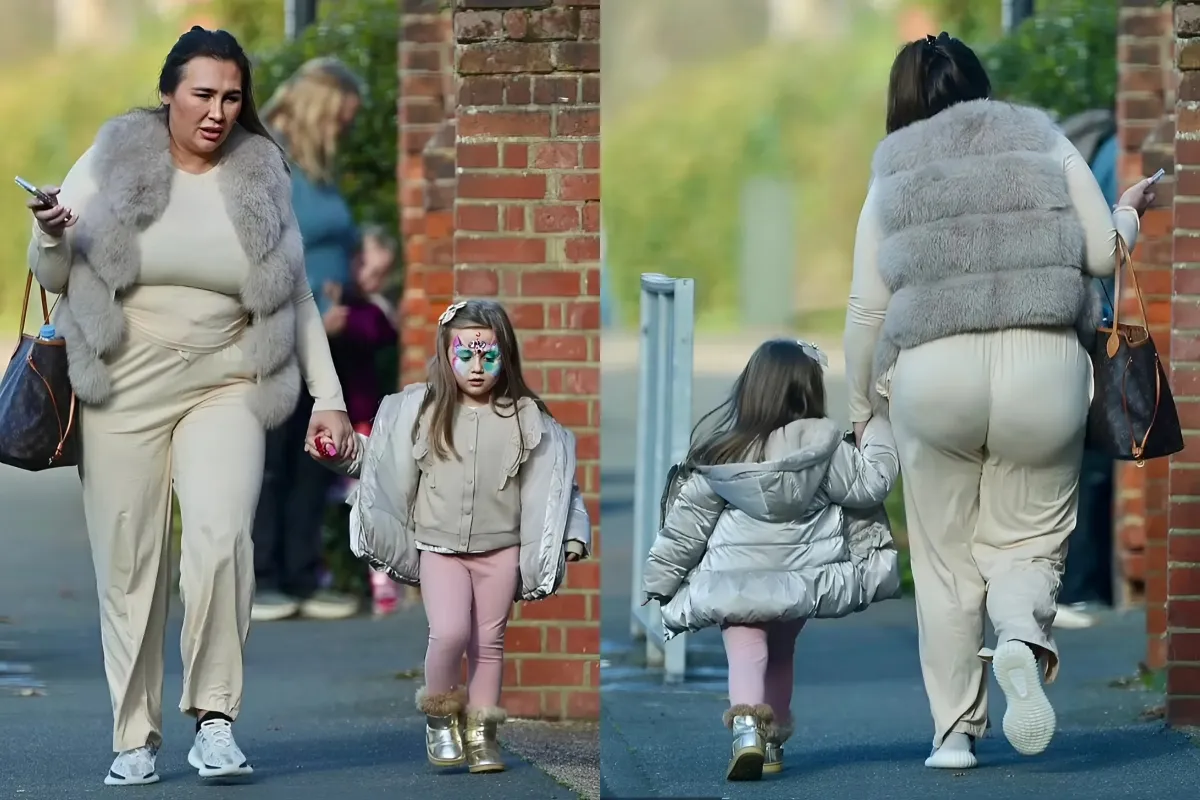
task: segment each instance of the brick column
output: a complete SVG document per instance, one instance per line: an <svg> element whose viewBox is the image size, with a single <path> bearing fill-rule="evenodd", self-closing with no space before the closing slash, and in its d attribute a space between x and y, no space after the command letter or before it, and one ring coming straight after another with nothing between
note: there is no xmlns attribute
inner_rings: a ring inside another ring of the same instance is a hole
<svg viewBox="0 0 1200 800"><path fill-rule="evenodd" d="M1173 88L1174 67L1170 49L1171 11L1159 7L1156 0L1124 0L1120 10L1118 106L1118 132L1121 150L1118 166L1121 190L1161 167L1168 172L1158 188L1159 201L1144 216L1135 255L1151 328L1163 357L1169 357L1172 247L1171 228L1174 150L1173 102L1166 96ZM1140 468L1127 464L1117 466L1116 532L1117 564L1122 580L1121 605L1146 602L1147 645L1146 664L1160 669L1166 662L1167 538L1167 463L1158 460ZM1121 314L1139 314L1138 306L1127 290Z"/></svg>
<svg viewBox="0 0 1200 800"><path fill-rule="evenodd" d="M595 559L570 566L565 587L555 598L517 606L508 633L504 705L516 716L597 718L599 703L599 346L600 342L599 267L599 0L457 0L454 21L458 80L457 195L454 205L454 289L456 296L494 296L509 308L520 337L526 376L560 421L578 436L578 480L595 524Z"/></svg>
<svg viewBox="0 0 1200 800"><path fill-rule="evenodd" d="M398 117L399 139L398 177L401 226L405 267L405 283L399 310L401 330L400 385L423 379L432 350L438 316L452 300L454 287L453 270L453 203L455 178L453 41L451 15L441 0L403 0L401 38L399 45L400 81Z"/></svg>
<svg viewBox="0 0 1200 800"><path fill-rule="evenodd" d="M1167 656L1167 722L1176 726L1200 726L1200 499L1200 371L1200 0L1177 1L1174 10L1174 27L1179 75L1178 95L1174 102L1176 119L1174 154L1177 175L1174 202L1174 301L1171 317L1171 383L1175 392L1187 448L1169 461L1169 501L1166 582Z"/></svg>

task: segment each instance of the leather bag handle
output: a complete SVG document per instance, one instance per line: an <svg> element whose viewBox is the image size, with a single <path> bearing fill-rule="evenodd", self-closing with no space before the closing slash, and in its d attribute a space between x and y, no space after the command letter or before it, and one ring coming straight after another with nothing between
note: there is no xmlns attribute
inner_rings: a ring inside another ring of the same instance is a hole
<svg viewBox="0 0 1200 800"><path fill-rule="evenodd" d="M1143 324L1148 330L1149 322L1143 297L1138 280L1132 257L1127 244L1120 234L1116 232L1117 246L1117 262L1115 272L1113 306L1113 320L1112 329L1108 337L1106 349L1109 357L1114 358L1119 348L1119 320L1121 303L1122 271L1123 266L1128 269L1133 290L1137 298Z"/></svg>

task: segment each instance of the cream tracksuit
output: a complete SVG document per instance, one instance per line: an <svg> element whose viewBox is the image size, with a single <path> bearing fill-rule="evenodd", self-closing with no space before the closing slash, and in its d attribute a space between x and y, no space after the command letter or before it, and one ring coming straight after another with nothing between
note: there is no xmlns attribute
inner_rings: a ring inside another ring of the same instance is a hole
<svg viewBox="0 0 1200 800"><path fill-rule="evenodd" d="M117 352L107 359L113 382L113 398L103 405L81 407L83 503L97 581L105 666L114 712L113 749L119 751L161 742L163 659L171 570L168 554L172 487L178 496L183 522L180 591L185 607L181 646L184 669L181 711L217 711L235 719L243 697L242 648L247 637L254 586L251 527L262 479L264 431L245 401L255 379L237 343L248 320L238 296L250 267L225 208L217 183L218 167L199 175L176 170L167 211L140 238L142 271L136 286L123 299L128 334ZM296 286L298 356L317 410L345 410L319 313L307 285ZM72 259L70 237L55 241L36 228L28 259L39 282L51 292L65 288ZM88 198L97 191L86 154L63 181L61 203L86 215Z"/></svg>
<svg viewBox="0 0 1200 800"><path fill-rule="evenodd" d="M1090 363L1073 330L1012 329L945 337L901 352L890 380L890 415L901 461L917 607L922 671L935 725L934 747L951 731L980 737L987 726L987 683L982 656L985 605L1000 642L1017 639L1047 650L1046 681L1054 678L1059 664L1051 629L1067 538L1074 528L1086 409L1090 400ZM874 351L891 295L877 268L881 231L874 191L869 193L859 222L845 335L845 350L851 422L870 419L870 385ZM1138 213L1129 207L1111 211L1084 159L1064 137L1059 152L1072 203L1086 234L1086 270L1096 278L1113 275L1118 231L1132 249L1138 233Z"/></svg>

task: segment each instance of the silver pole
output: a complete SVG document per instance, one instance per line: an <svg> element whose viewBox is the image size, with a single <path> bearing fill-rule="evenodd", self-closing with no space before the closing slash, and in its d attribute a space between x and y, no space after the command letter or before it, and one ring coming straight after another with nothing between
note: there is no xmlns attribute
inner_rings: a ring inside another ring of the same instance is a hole
<svg viewBox="0 0 1200 800"><path fill-rule="evenodd" d="M284 0L285 6L285 35L288 40L294 40L307 27L316 22L317 10L317 0Z"/></svg>

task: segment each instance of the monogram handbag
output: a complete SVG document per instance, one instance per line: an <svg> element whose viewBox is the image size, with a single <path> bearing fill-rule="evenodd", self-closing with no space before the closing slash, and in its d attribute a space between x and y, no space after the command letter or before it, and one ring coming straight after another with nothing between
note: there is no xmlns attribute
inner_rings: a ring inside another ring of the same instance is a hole
<svg viewBox="0 0 1200 800"><path fill-rule="evenodd" d="M39 287L44 326L36 337L23 332L33 285L33 272L28 275L21 315L20 339L0 383L0 463L30 471L38 471L50 468L77 466L80 459L76 421L77 400L70 386L65 341L56 335L51 324L46 292Z"/></svg>
<svg viewBox="0 0 1200 800"><path fill-rule="evenodd" d="M1184 450L1184 440L1178 415L1166 374L1149 331L1144 302L1130 253L1124 240L1118 235L1118 261L1114 284L1112 326L1100 325L1090 354L1094 376L1094 391L1087 422L1086 447L1118 460L1133 461L1142 466L1145 460L1166 457ZM1122 265L1126 267L1142 314L1142 325L1119 322Z"/></svg>

